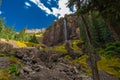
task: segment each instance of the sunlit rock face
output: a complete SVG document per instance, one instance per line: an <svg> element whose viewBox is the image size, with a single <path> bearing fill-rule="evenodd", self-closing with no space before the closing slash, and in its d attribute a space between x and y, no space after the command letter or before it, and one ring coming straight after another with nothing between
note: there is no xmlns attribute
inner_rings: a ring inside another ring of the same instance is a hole
<svg viewBox="0 0 120 80"><path fill-rule="evenodd" d="M43 43L49 46L56 45L59 43L65 42L65 38L64 33L65 35L64 30L64 18L66 20L66 24L67 32L66 30L67 34L67 40L79 39L78 38L80 37L79 22L80 21L78 17L79 16L74 15L76 14L73 14L69 15L65 15L65 17L63 18L61 18L53 22L50 27L46 29L43 40Z"/></svg>

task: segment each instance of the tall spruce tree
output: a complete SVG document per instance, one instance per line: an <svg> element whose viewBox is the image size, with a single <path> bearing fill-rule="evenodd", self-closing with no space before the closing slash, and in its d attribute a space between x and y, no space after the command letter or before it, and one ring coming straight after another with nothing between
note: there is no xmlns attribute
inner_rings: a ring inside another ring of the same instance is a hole
<svg viewBox="0 0 120 80"><path fill-rule="evenodd" d="M80 15L82 14L78 11L81 10L81 1L79 0L69 0L68 5L70 7L74 6L75 5L77 9L77 14L78 12L79 17L82 21L84 26L83 25L86 35L87 35L87 39L89 48L89 55L88 53L89 57L89 58L91 65L90 65L92 70L92 74L93 80L100 80L98 72L97 65L95 58L95 54L94 56L95 53L94 48L92 44L92 40L89 29L88 25L83 15Z"/></svg>

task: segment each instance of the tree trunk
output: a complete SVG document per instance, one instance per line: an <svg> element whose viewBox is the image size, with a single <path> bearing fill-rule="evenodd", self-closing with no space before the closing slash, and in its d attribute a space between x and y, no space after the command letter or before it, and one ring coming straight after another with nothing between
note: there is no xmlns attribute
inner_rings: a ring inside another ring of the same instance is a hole
<svg viewBox="0 0 120 80"><path fill-rule="evenodd" d="M90 65L92 70L92 74L93 80L100 80L98 71L97 64L95 57L95 56L94 52L95 54L94 50L91 39L91 34L90 36L89 28L87 24L87 23L82 15L80 16L82 21L83 21L84 27L87 37L89 48L89 53L88 53L91 65L90 63Z"/></svg>

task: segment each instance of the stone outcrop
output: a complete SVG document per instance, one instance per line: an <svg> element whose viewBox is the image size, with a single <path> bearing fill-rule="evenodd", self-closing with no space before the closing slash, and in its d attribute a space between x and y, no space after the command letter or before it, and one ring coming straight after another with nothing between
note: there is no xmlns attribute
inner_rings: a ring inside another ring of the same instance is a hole
<svg viewBox="0 0 120 80"><path fill-rule="evenodd" d="M82 70L82 65L75 65L77 66L69 64L69 62L63 59L63 57L64 55L57 54L52 51L47 52L45 51L40 51L36 48L20 48L22 49L17 49L15 53L16 53L16 58L17 56L20 60L21 58L22 63L26 64L20 69L20 73L22 78L17 79L20 80L94 80L89 76L85 75ZM100 80L120 80L114 76L107 73L103 71L99 71L100 76ZM23 57L21 56L20 58L20 56L22 52ZM32 59L31 56L32 56L34 55L34 56ZM23 58L26 57L26 60ZM13 80L15 80L14 78ZM38 60L35 60L36 59Z"/></svg>
<svg viewBox="0 0 120 80"><path fill-rule="evenodd" d="M58 44L59 43L64 42L65 41L64 32L64 18L66 21L67 35L67 39L69 40L74 39L78 39L80 36L79 25L78 21L79 23L79 19L78 16L74 15L76 14L70 14L72 15L67 15L63 18L57 19L59 20L54 21L50 27L46 29L43 40L43 43L49 46Z"/></svg>
<svg viewBox="0 0 120 80"><path fill-rule="evenodd" d="M13 49L13 45L10 44L6 42L0 41L0 52L8 52Z"/></svg>
<svg viewBox="0 0 120 80"><path fill-rule="evenodd" d="M22 77L23 77L25 78L21 80L92 80L91 77L85 75L79 76L82 74L79 69L75 66L68 64L68 62L67 62L63 59L64 55L62 54L57 53L59 54L54 53L56 52L50 51L48 52L44 51L40 51L36 48L20 48L15 50L15 56L20 59L21 59L22 63L26 64L19 70ZM31 56L35 56L33 57L31 59ZM25 56L25 60L24 58ZM20 80L19 78L18 80Z"/></svg>
<svg viewBox="0 0 120 80"><path fill-rule="evenodd" d="M7 58L1 57L0 58L0 69L4 69L9 67L8 64L9 66L10 62Z"/></svg>
<svg viewBox="0 0 120 80"><path fill-rule="evenodd" d="M19 63L16 64L17 68L18 66L18 71L19 77L16 77L12 75L10 75L10 79L8 80L92 80L92 78L84 73L85 69L82 65L78 64L74 65L70 64L70 61L72 60L66 60L63 58L67 55L65 54L57 53L52 50L48 51L41 50L40 51L38 47L25 47L23 48L14 48L14 51L13 49L12 53L15 53L11 55L13 56L18 59L19 59ZM3 69L1 68L9 69L9 67L11 63L8 58L7 58L11 52L10 52L8 52L7 57L1 57L0 58L0 68ZM120 80L114 76L104 72L105 71L99 71L100 77L101 79L99 80ZM4 79L0 79L1 80L6 80ZM72 56L74 56L73 54ZM23 65L24 63L24 67Z"/></svg>

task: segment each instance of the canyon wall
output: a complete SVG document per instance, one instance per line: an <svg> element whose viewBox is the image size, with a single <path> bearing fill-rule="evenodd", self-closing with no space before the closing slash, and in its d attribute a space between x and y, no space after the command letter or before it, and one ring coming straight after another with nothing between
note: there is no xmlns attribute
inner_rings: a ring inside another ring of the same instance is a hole
<svg viewBox="0 0 120 80"><path fill-rule="evenodd" d="M78 24L79 20L78 16L74 15L76 14L72 14L70 15L65 15L65 17L63 18L61 18L53 22L49 28L47 28L44 34L43 41L43 43L49 46L58 45L56 44L61 43L65 41L65 33L64 26L65 22L64 24L64 18L66 21L66 26L67 32L66 30L67 34L67 40L69 40L78 39L80 36L79 23Z"/></svg>

